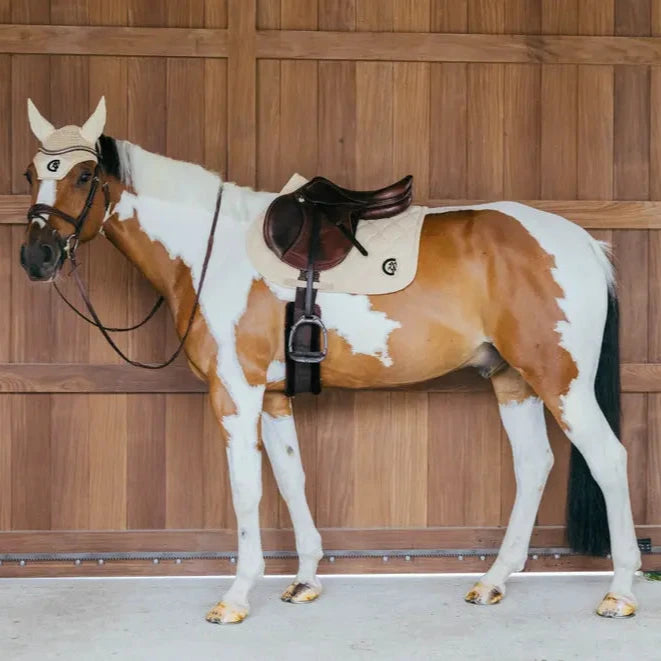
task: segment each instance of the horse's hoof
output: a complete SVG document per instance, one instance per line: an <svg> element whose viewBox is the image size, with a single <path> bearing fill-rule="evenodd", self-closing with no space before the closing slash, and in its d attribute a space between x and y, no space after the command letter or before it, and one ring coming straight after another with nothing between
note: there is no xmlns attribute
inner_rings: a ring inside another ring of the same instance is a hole
<svg viewBox="0 0 661 661"><path fill-rule="evenodd" d="M291 583L281 596L281 600L285 602L299 604L308 603L318 598L322 591L321 584L313 585L309 583L295 582Z"/></svg>
<svg viewBox="0 0 661 661"><path fill-rule="evenodd" d="M622 595L615 593L609 592L604 598L596 610L597 614L603 617L612 618L626 618L634 616L637 610L637 606L634 597Z"/></svg>
<svg viewBox="0 0 661 661"><path fill-rule="evenodd" d="M468 593L466 594L465 599L466 602L478 605L493 605L499 603L502 599L504 595L503 591L499 588L493 585L488 585L478 581Z"/></svg>
<svg viewBox="0 0 661 661"><path fill-rule="evenodd" d="M211 623L218 624L233 624L242 622L248 616L248 608L237 604L233 604L229 602L221 601L207 613L206 620Z"/></svg>

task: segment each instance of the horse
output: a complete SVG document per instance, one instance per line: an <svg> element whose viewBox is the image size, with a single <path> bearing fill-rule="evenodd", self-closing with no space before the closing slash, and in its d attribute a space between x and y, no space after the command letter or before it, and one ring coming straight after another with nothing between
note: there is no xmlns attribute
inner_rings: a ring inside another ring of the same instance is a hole
<svg viewBox="0 0 661 661"><path fill-rule="evenodd" d="M376 295L320 292L318 298L328 330L328 353L323 365L323 385L350 389L391 387L425 381L464 367L475 367L490 377L514 459L516 496L504 539L494 563L466 594L466 602L489 606L503 599L507 577L524 568L532 530L546 479L553 463L543 412L546 406L572 443L568 514L568 539L576 552L612 556L614 572L608 592L595 611L610 618L632 616L638 607L631 586L641 564L629 499L626 450L619 440L618 310L614 271L607 246L567 219L514 202L425 209L417 271L411 284L398 292ZM261 451L265 448L293 524L299 563L297 575L281 596L285 602L307 603L323 592L316 569L323 554L321 540L308 507L291 400L285 393L284 309L295 292L268 281L256 271L246 253L246 228L278 195L226 182L201 166L164 157L104 134L106 111L104 98L83 126L53 127L28 99L29 123L41 146L27 170L33 206L21 252L21 263L32 281L53 282L76 246L102 235L132 261L167 302L192 371L207 381L213 410L226 445L233 503L238 525L238 564L233 584L205 617L212 623L238 623L249 614L249 591L264 571L258 508L261 496Z"/></svg>

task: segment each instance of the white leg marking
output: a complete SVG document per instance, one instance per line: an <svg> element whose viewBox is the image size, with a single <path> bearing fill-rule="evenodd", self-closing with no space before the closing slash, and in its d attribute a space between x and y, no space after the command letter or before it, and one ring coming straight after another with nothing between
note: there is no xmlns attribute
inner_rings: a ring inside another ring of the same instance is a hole
<svg viewBox="0 0 661 661"><path fill-rule="evenodd" d="M517 488L515 500L506 533L497 558L493 565L481 581L485 584L498 587L504 594L504 584L511 573L523 569L526 560L530 537L547 477L553 464L553 457L549 443L544 415L544 407L542 401L536 397L530 397L524 401L501 404L499 408L502 422L511 444Z"/></svg>
<svg viewBox="0 0 661 661"><path fill-rule="evenodd" d="M237 520L238 534L238 560L236 577L228 592L224 595L221 604L210 612L206 619L217 622L237 622L242 620L249 612L248 595L256 580L263 574L264 564L261 542L259 520L259 504L262 492L261 471L261 454L257 446L257 435L258 413L255 415L243 415L239 414L223 418L222 423L229 435L229 442L227 452L233 503Z"/></svg>
<svg viewBox="0 0 661 661"><path fill-rule="evenodd" d="M614 567L614 576L611 585L611 592L633 599L632 584L635 571L641 567L641 557L637 542L631 510L627 474L627 451L612 431L596 400L593 388L587 387L580 389L575 381L576 386L572 388L566 400L564 416L570 426L567 435L584 456L592 474L602 491L605 499L611 540L611 550Z"/></svg>
<svg viewBox="0 0 661 661"><path fill-rule="evenodd" d="M299 558L299 570L295 581L320 589L321 585L316 576L318 562L323 556L321 545L321 538L314 524L305 495L305 477L301 461L298 440L293 416L274 417L263 411L262 416L262 429L263 441L269 457L280 492L288 507L295 533L297 550Z"/></svg>

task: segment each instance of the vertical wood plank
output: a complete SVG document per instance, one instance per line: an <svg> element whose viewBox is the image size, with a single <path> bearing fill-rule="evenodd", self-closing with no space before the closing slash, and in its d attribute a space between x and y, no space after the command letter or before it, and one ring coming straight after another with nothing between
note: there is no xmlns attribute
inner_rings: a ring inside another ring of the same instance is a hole
<svg viewBox="0 0 661 661"><path fill-rule="evenodd" d="M615 24L615 0L582 0L579 4L579 33L583 35L610 35L614 34Z"/></svg>
<svg viewBox="0 0 661 661"><path fill-rule="evenodd" d="M652 200L661 200L661 114L653 110L650 114L650 170L649 183L650 187L649 194ZM660 107L661 101L661 67L650 67L650 109L656 109Z"/></svg>
<svg viewBox="0 0 661 661"><path fill-rule="evenodd" d="M180 27L199 28L204 26L205 22L205 0L177 0L177 2L169 2L166 6L166 20L164 25L168 27Z"/></svg>
<svg viewBox="0 0 661 661"><path fill-rule="evenodd" d="M205 89L204 74L204 63L201 59L181 58L168 58L166 66L167 87L166 92L166 132L167 152L170 157L181 160L197 163L202 163L205 153L204 136L204 107L197 109L198 115L194 115L194 111L190 105L190 100L198 95L200 91Z"/></svg>
<svg viewBox="0 0 661 661"><path fill-rule="evenodd" d="M415 188L414 193L417 200L429 200L429 177L430 109L430 68L428 63L394 63L393 68L393 88L395 93L393 104L393 172L395 179L408 174L414 174Z"/></svg>
<svg viewBox="0 0 661 661"><path fill-rule="evenodd" d="M393 11L393 26L395 31L410 32L429 32L430 28L431 14L431 0L400 0L394 4Z"/></svg>
<svg viewBox="0 0 661 661"><path fill-rule="evenodd" d="M88 16L88 0L51 0L50 5L50 19L52 24L57 25L87 25L89 21Z"/></svg>
<svg viewBox="0 0 661 661"><path fill-rule="evenodd" d="M165 529L166 519L166 493L165 436L165 395L127 395L127 529Z"/></svg>
<svg viewBox="0 0 661 661"><path fill-rule="evenodd" d="M629 479L646 483L647 498L644 521L648 524L657 525L661 524L661 395L655 393L648 395L649 399L648 453L646 459L646 470ZM636 468L642 468L639 462Z"/></svg>
<svg viewBox="0 0 661 661"><path fill-rule="evenodd" d="M554 465L549 476L539 509L537 520L537 525L565 525L566 517L567 490L571 445L569 440L547 410L546 418L549 440L554 458Z"/></svg>
<svg viewBox="0 0 661 661"><path fill-rule="evenodd" d="M521 199L537 199L540 194L541 177L540 172L541 110L541 68L536 65L504 65L504 136L503 194L506 198Z"/></svg>
<svg viewBox="0 0 661 661"><path fill-rule="evenodd" d="M542 6L540 0L505 0L505 32L515 34L539 34L541 30L541 22Z"/></svg>
<svg viewBox="0 0 661 661"><path fill-rule="evenodd" d="M505 11L506 7L504 1L494 2L491 0L470 0L468 11L468 30L472 33L483 33L502 34L505 30Z"/></svg>
<svg viewBox="0 0 661 661"><path fill-rule="evenodd" d="M466 199L468 195L467 190L468 90L467 65L462 63L431 64L430 107L430 193L432 198L440 199L447 198Z"/></svg>
<svg viewBox="0 0 661 661"><path fill-rule="evenodd" d="M642 394L624 393L621 398L622 414L621 440L627 449L628 457L627 463L631 503L634 521L638 525L647 523L646 512L649 484L647 477L649 461L648 451L651 446L648 442L648 396ZM654 402L650 399L651 407L649 412L651 417L654 412ZM648 395L653 399L657 395ZM650 429L650 439L652 433Z"/></svg>
<svg viewBox="0 0 661 661"><path fill-rule="evenodd" d="M468 0L432 0L431 11L431 30L435 32L450 33L462 33L467 31L468 25Z"/></svg>
<svg viewBox="0 0 661 661"><path fill-rule="evenodd" d="M88 16L90 25L107 25L124 26L128 25L128 6L129 0L88 0Z"/></svg>
<svg viewBox="0 0 661 661"><path fill-rule="evenodd" d="M541 0L542 4L542 34L573 35L578 34L578 17L580 0Z"/></svg>
<svg viewBox="0 0 661 661"><path fill-rule="evenodd" d="M16 256L12 251L13 246L11 225L0 228L0 313L5 320L12 317L12 306L19 303L12 300L12 268L17 261ZM3 322L0 326L0 361L10 362L12 354L12 324Z"/></svg>
<svg viewBox="0 0 661 661"><path fill-rule="evenodd" d="M51 401L50 395L12 395L11 435L12 441L11 454L12 470L11 479L11 494L12 516L11 526L13 530L49 530L51 526L51 495L50 448L51 444L50 423Z"/></svg>
<svg viewBox="0 0 661 661"><path fill-rule="evenodd" d="M88 272L90 296L102 320L112 326L126 326L128 321L128 288L129 268L126 258L108 241L100 237L89 244ZM127 91L128 79L128 66L126 58L102 57L89 58L89 99L90 107L95 107L100 97L105 95L107 107L107 120L104 134L125 138L128 133ZM122 359L112 350L96 327L88 326L89 360L95 363L121 363ZM128 335L124 333L115 334L114 340L123 351L128 351ZM108 281L113 281L113 287L108 287Z"/></svg>
<svg viewBox="0 0 661 661"><path fill-rule="evenodd" d="M281 4L281 0L257 0L257 13L256 17L258 29L262 30L269 29L280 29Z"/></svg>
<svg viewBox="0 0 661 661"><path fill-rule="evenodd" d="M318 4L316 1L304 0L281 0L281 28L293 30L316 30L318 27Z"/></svg>
<svg viewBox="0 0 661 661"><path fill-rule="evenodd" d="M206 59L204 63L204 86L205 94L204 117L204 166L218 172L223 179L227 179L227 102L227 61L218 59Z"/></svg>
<svg viewBox="0 0 661 661"><path fill-rule="evenodd" d="M284 100L297 99L296 103L284 102L280 104L280 135L282 147L280 152L281 168L287 180L295 171L311 179L317 170L318 148L317 144L318 90L317 61L297 61L287 60L281 62L281 83L280 98Z"/></svg>
<svg viewBox="0 0 661 661"><path fill-rule="evenodd" d="M28 123L26 99L31 97L44 117L50 117L50 57L41 55L14 55L11 59L11 117L12 159L11 163L12 183L12 193L28 193L28 185L23 175L24 171L31 161L38 147L38 142L32 134Z"/></svg>
<svg viewBox="0 0 661 661"><path fill-rule="evenodd" d="M236 527L233 511L225 442L208 397L204 397L203 444L204 498L203 510L204 514L204 527L213 529L230 528Z"/></svg>
<svg viewBox="0 0 661 661"><path fill-rule="evenodd" d="M256 80L256 12L255 3L241 0L228 0L229 34L229 48L232 55L228 62L228 177L242 185L255 185L256 181Z"/></svg>
<svg viewBox="0 0 661 661"><path fill-rule="evenodd" d="M7 55L0 55L0 193L6 194L12 193L12 160L11 139L12 135L11 130L12 117L11 113L12 105L12 89L11 58Z"/></svg>
<svg viewBox="0 0 661 661"><path fill-rule="evenodd" d="M649 36L651 33L651 21L652 13L651 0L615 0L615 31L617 35L624 36Z"/></svg>
<svg viewBox="0 0 661 661"><path fill-rule="evenodd" d="M12 417L13 404L11 395L1 395L0 400L0 531L7 531L11 529L12 525Z"/></svg>
<svg viewBox="0 0 661 661"><path fill-rule="evenodd" d="M51 396L51 425L50 476L52 506L51 515L51 529L73 530L89 528L90 496L90 463L88 439L88 395L75 394L55 395Z"/></svg>
<svg viewBox="0 0 661 661"><path fill-rule="evenodd" d="M11 22L21 24L50 24L50 0L31 0L23 2L12 2L11 6L12 14Z"/></svg>
<svg viewBox="0 0 661 661"><path fill-rule="evenodd" d="M356 145L357 187L366 188L379 188L392 179L393 147L392 141L393 129L393 67L392 63L372 62L357 62L356 67L357 99L357 126Z"/></svg>
<svg viewBox="0 0 661 661"><path fill-rule="evenodd" d="M391 462L389 471L392 475L389 497L390 503L390 524L394 526L411 527L415 526L424 527L427 523L427 489L428 441L427 437L428 423L428 393L392 393L390 396L391 418L390 422L393 436Z"/></svg>
<svg viewBox="0 0 661 661"><path fill-rule="evenodd" d="M650 76L648 67L616 66L615 71L614 139L614 171L616 199L627 200L647 200L649 196L650 126Z"/></svg>
<svg viewBox="0 0 661 661"><path fill-rule="evenodd" d="M127 396L122 394L108 395L90 394L88 398L89 414L89 528L94 529L120 530L126 528L127 516Z"/></svg>
<svg viewBox="0 0 661 661"><path fill-rule="evenodd" d="M577 193L577 67L573 65L545 65L542 70L542 99L541 170L543 174L541 191L543 199L576 199Z"/></svg>
<svg viewBox="0 0 661 661"><path fill-rule="evenodd" d="M578 145L577 191L579 199L613 199L613 107L614 75L612 67L581 66L578 70Z"/></svg>
<svg viewBox="0 0 661 661"><path fill-rule="evenodd" d="M337 391L326 391L319 397L317 437L318 441L317 464L315 472L317 481L316 520L318 527L339 527L353 525L355 501L354 494L357 486L354 480L355 417L354 399L356 394Z"/></svg>
<svg viewBox="0 0 661 661"><path fill-rule="evenodd" d="M463 481L467 465L465 437L466 431L464 417L469 395L450 395L435 393L429 393L428 436L428 491L427 502L429 526L461 526L465 524L465 518L463 497L464 487Z"/></svg>
<svg viewBox="0 0 661 661"><path fill-rule="evenodd" d="M394 27L394 8L395 0L356 0L356 29L360 31L393 31Z"/></svg>
<svg viewBox="0 0 661 661"><path fill-rule="evenodd" d="M355 30L356 24L356 0L319 0L319 12L318 21L320 30L326 30L349 31Z"/></svg>
<svg viewBox="0 0 661 661"><path fill-rule="evenodd" d="M258 159L257 184L260 189L276 192L280 190L286 181L287 174L282 167L280 152L281 144L280 128L281 124L280 110L281 92L281 63L277 60L259 60L257 64L258 86L258 135L257 139Z"/></svg>
<svg viewBox="0 0 661 661"><path fill-rule="evenodd" d="M205 0L204 17L204 26L208 28L227 28L227 0Z"/></svg>
<svg viewBox="0 0 661 661"><path fill-rule="evenodd" d="M364 527L387 526L391 524L389 495L393 486L393 473L390 459L393 454L393 439L391 425L391 393L356 392L354 402L355 410L354 417L355 423L354 470L352 477L354 485L354 504L351 525L360 528Z"/></svg>
<svg viewBox="0 0 661 661"><path fill-rule="evenodd" d="M204 396L197 394L185 395L166 395L165 443L166 447L166 508L165 527L179 529L204 527L204 472L203 468L204 452Z"/></svg>
<svg viewBox="0 0 661 661"><path fill-rule="evenodd" d="M346 187L351 187L356 182L356 65L352 62L325 62L319 62L319 147L318 162L320 174Z"/></svg>
<svg viewBox="0 0 661 661"><path fill-rule="evenodd" d="M470 198L480 199L501 197L503 193L503 153L504 149L503 132L503 104L504 65L468 64L468 104L467 193Z"/></svg>
<svg viewBox="0 0 661 661"><path fill-rule="evenodd" d="M661 230L652 230L647 233L649 268L648 297L648 352L647 357L650 362L656 363L661 362Z"/></svg>
<svg viewBox="0 0 661 661"><path fill-rule="evenodd" d="M128 0L128 23L130 26L151 27L161 27L166 25L167 15L167 5L166 0Z"/></svg>

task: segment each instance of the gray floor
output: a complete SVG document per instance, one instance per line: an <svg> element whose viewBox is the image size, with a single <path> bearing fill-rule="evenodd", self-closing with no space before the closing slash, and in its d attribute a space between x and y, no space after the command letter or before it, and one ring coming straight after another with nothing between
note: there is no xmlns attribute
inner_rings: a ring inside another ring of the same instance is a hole
<svg viewBox="0 0 661 661"><path fill-rule="evenodd" d="M283 604L278 597L288 579L274 576L263 580L253 594L251 615L243 624L223 626L207 624L202 617L229 583L229 579L0 579L0 660L5 661L60 659L68 661L118 659L124 660L257 659L343 660L354 659L516 659L552 661L558 659L661 659L661 584L638 579L636 589L642 609L633 619L616 621L600 619L591 612L609 585L607 576L514 576L506 599L495 607L477 607L463 603L463 595L473 579L465 576L352 577L330 576L324 578L325 592L317 603L306 605Z"/></svg>

